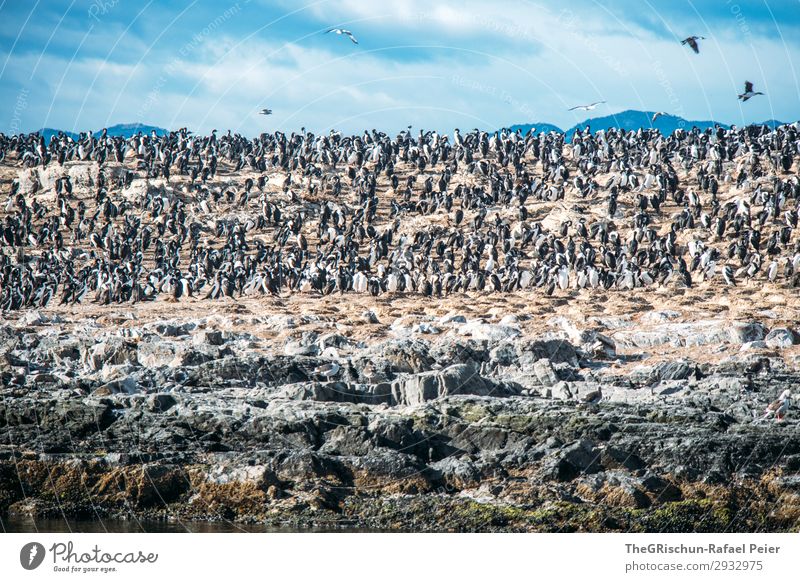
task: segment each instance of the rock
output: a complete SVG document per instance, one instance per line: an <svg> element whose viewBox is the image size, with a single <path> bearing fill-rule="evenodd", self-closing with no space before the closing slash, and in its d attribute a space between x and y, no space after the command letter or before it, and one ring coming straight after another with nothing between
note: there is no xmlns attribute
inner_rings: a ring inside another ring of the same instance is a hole
<svg viewBox="0 0 800 582"><path fill-rule="evenodd" d="M586 352L595 357L616 357L616 342L611 338L594 330L581 330L571 322L563 317L556 317L549 321L550 324L560 327L567 335L570 341L579 346Z"/></svg>
<svg viewBox="0 0 800 582"><path fill-rule="evenodd" d="M680 312L669 310L656 310L644 314L641 318L641 323L654 324L662 323L680 317Z"/></svg>
<svg viewBox="0 0 800 582"><path fill-rule="evenodd" d="M740 350L742 352L762 349L766 349L768 347L765 341L758 340L757 341L746 342L741 345Z"/></svg>
<svg viewBox="0 0 800 582"><path fill-rule="evenodd" d="M734 322L728 329L731 343L739 344L751 341L765 340L765 330L763 325L759 323L752 323Z"/></svg>
<svg viewBox="0 0 800 582"><path fill-rule="evenodd" d="M323 349L331 347L331 348L340 349L346 348L352 345L352 341L346 337L336 333L330 333L319 336L316 343Z"/></svg>
<svg viewBox="0 0 800 582"><path fill-rule="evenodd" d="M431 334L435 335L441 333L440 329L426 322L420 322L422 323L415 324L412 328L412 333L427 334Z"/></svg>
<svg viewBox="0 0 800 582"><path fill-rule="evenodd" d="M639 456L614 446L609 445L604 448L601 454L600 462L604 468L611 469L616 469L623 468L629 471L636 471L643 468L645 464Z"/></svg>
<svg viewBox="0 0 800 582"><path fill-rule="evenodd" d="M370 310L366 310L368 311L363 312L361 316L364 321L369 324L376 324L380 323L378 318L374 311Z"/></svg>
<svg viewBox="0 0 800 582"><path fill-rule="evenodd" d="M374 438L364 429L359 427L345 426L339 426L325 434L325 443L320 447L319 451L323 453L338 455L366 455L375 450L377 445Z"/></svg>
<svg viewBox="0 0 800 582"><path fill-rule="evenodd" d="M656 501L661 502L672 502L679 501L683 498L681 490L669 481L654 474L650 473L642 479L642 485L646 490L652 494Z"/></svg>
<svg viewBox="0 0 800 582"><path fill-rule="evenodd" d="M595 357L614 358L616 357L616 343L612 338L600 333L595 333L590 339L583 344L584 349L590 353Z"/></svg>
<svg viewBox="0 0 800 582"><path fill-rule="evenodd" d="M113 380L102 385L94 390L92 394L95 396L104 396L116 394L133 394L141 391L135 378L128 376L123 379L117 380Z"/></svg>
<svg viewBox="0 0 800 582"><path fill-rule="evenodd" d="M759 323L718 320L701 320L696 322L686 323L669 323L655 326L650 330L645 331L640 329L616 331L613 335L614 339L624 347L650 348L666 344L670 344L678 346L701 346L724 343L740 344L764 339L764 327Z"/></svg>
<svg viewBox="0 0 800 582"><path fill-rule="evenodd" d="M545 359L540 359L535 362L533 366L533 371L541 384L546 387L553 387L558 381L558 377L549 360Z"/></svg>
<svg viewBox="0 0 800 582"><path fill-rule="evenodd" d="M602 469L600 462L600 453L591 441L582 439L564 448L547 466L547 477L561 481L568 481L582 474L596 473Z"/></svg>
<svg viewBox="0 0 800 582"><path fill-rule="evenodd" d="M518 357L516 348L514 344L509 342L504 342L491 349L489 353L490 362L502 366L508 366L514 364L517 360Z"/></svg>
<svg viewBox="0 0 800 582"><path fill-rule="evenodd" d="M440 474L440 479L445 483L445 487L460 490L476 487L480 485L481 473L473 462L468 457L448 457L431 464L431 467Z"/></svg>
<svg viewBox="0 0 800 582"><path fill-rule="evenodd" d="M121 338L109 337L106 341L98 343L86 349L82 353L82 359L89 368L95 370L99 370L105 365L121 365L125 364L138 365L137 345Z"/></svg>
<svg viewBox="0 0 800 582"><path fill-rule="evenodd" d="M320 349L318 345L314 344L304 345L298 341L287 341L284 347L284 353L289 356L315 356L320 353Z"/></svg>
<svg viewBox="0 0 800 582"><path fill-rule="evenodd" d="M800 343L800 336L788 328L774 328L765 336L764 341L767 347L784 349Z"/></svg>
<svg viewBox="0 0 800 582"><path fill-rule="evenodd" d="M200 346L222 346L225 342L222 332L217 330L204 330L192 336L192 340L195 345Z"/></svg>
<svg viewBox="0 0 800 582"><path fill-rule="evenodd" d="M40 326L46 324L48 321L42 314L35 310L33 310L24 313L20 318L19 321L20 324L26 326Z"/></svg>
<svg viewBox="0 0 800 582"><path fill-rule="evenodd" d="M444 324L448 324L452 323L457 324L463 324L468 322L465 316L452 312L444 316L439 319L440 323Z"/></svg>
<svg viewBox="0 0 800 582"><path fill-rule="evenodd" d="M458 332L463 335L470 335L475 339L493 341L493 342L512 339L521 335L520 330L516 327L510 325L490 324L475 320L462 325Z"/></svg>
<svg viewBox="0 0 800 582"><path fill-rule="evenodd" d="M418 373L430 370L435 361L430 355L430 347L427 342L419 339L402 339L389 341L374 347L372 351L390 364L393 371L399 373Z"/></svg>
<svg viewBox="0 0 800 582"><path fill-rule="evenodd" d="M173 395L165 393L150 394L147 399L147 407L152 412L163 412L171 408L178 403Z"/></svg>
<svg viewBox="0 0 800 582"><path fill-rule="evenodd" d="M657 366L655 370L656 377L661 381L686 380L694 369L694 366L685 361L675 361L673 362L665 362Z"/></svg>
<svg viewBox="0 0 800 582"><path fill-rule="evenodd" d="M573 400L573 394L570 388L569 383L565 381L561 381L554 387L550 393L553 397L562 400Z"/></svg>
<svg viewBox="0 0 800 582"><path fill-rule="evenodd" d="M162 340L158 341L143 341L138 344L137 353L137 361L143 366L150 368L155 368L174 365L177 356L179 352L184 350L185 348L174 342Z"/></svg>

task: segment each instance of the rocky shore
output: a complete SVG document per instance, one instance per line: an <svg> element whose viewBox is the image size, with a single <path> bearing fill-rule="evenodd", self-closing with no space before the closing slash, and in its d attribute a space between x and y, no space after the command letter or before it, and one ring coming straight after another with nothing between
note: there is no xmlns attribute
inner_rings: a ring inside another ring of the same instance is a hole
<svg viewBox="0 0 800 582"><path fill-rule="evenodd" d="M287 301L280 307L229 300L202 317L190 316L192 305L156 302L150 312L108 307L99 318L68 308L12 314L0 324L0 513L10 515L226 520L298 527L348 527L425 531L797 531L800 516L800 439L797 416L791 412L783 422L762 418L765 406L783 391L800 385L800 331L766 309L760 318L740 320L667 309L624 313L610 317L569 318L566 305L543 317L453 310L437 316L429 308L392 318L390 308L369 310L350 299L346 316L333 314L335 297L301 309ZM336 377L322 378L314 370L330 361L340 364ZM596 405L580 404L582 397L601 387L604 398Z"/></svg>

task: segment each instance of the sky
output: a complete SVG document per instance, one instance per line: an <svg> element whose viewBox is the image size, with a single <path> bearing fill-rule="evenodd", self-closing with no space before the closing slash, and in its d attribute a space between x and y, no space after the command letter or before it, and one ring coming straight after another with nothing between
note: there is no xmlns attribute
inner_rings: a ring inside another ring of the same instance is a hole
<svg viewBox="0 0 800 582"><path fill-rule="evenodd" d="M393 134L410 126L443 131L479 129L490 131L517 123L549 122L567 128L588 118L631 109L662 111L691 120L713 120L737 125L773 119L788 122L800 120L800 0L493 0L139 0L0 0L0 133L30 132L45 127L74 131L95 130L118 123L144 123L172 129L186 127L197 132L232 130L252 137L266 131L360 132L374 128ZM742 103L736 99L747 79L767 95ZM704 36L699 56L679 41L690 35ZM358 38L357 46L344 36L324 32L331 27L347 28ZM591 113L568 111L571 106L606 100ZM262 107L274 110L271 116L258 115Z"/></svg>

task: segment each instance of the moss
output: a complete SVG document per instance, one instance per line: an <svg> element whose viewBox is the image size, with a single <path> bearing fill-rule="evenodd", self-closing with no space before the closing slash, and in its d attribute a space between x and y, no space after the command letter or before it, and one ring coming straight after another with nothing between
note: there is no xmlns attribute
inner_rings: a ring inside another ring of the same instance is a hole
<svg viewBox="0 0 800 582"><path fill-rule="evenodd" d="M519 433L528 434L536 425L536 419L530 416L524 415L499 415L493 419L493 424Z"/></svg>
<svg viewBox="0 0 800 582"><path fill-rule="evenodd" d="M477 404L465 403L451 410L454 415L468 422L473 423L477 422L490 415L489 410L484 406Z"/></svg>
<svg viewBox="0 0 800 582"><path fill-rule="evenodd" d="M667 503L649 512L645 512L640 518L645 531L651 531L669 533L704 532L714 532L725 531L730 527L732 512L728 507L710 499L702 499L698 500L689 500Z"/></svg>

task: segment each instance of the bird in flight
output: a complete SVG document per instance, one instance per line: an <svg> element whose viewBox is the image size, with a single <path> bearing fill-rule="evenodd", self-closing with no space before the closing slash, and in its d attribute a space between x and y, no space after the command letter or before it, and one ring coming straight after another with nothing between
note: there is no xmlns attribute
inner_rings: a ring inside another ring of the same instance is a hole
<svg viewBox="0 0 800 582"><path fill-rule="evenodd" d="M681 41L681 44L684 45L688 44L692 49L695 53L699 54L699 49L698 40L705 40L705 37L691 36Z"/></svg>
<svg viewBox="0 0 800 582"><path fill-rule="evenodd" d="M339 35L347 35L354 44L358 44L357 40L354 36L351 31L345 29L337 28L331 28L326 31L326 34L333 32Z"/></svg>
<svg viewBox="0 0 800 582"><path fill-rule="evenodd" d="M588 111L593 110L600 104L607 103L604 101L598 101L600 102L595 102L588 105L582 105L571 108L567 111L579 110Z"/></svg>
<svg viewBox="0 0 800 582"><path fill-rule="evenodd" d="M743 102L745 102L751 98L757 95L765 95L761 92L753 92L753 83L746 81L745 84L745 90L743 94L738 95L738 98Z"/></svg>
<svg viewBox="0 0 800 582"><path fill-rule="evenodd" d="M260 110L260 114L264 115L268 115L272 114L272 110L270 109L265 109L267 108Z"/></svg>
<svg viewBox="0 0 800 582"><path fill-rule="evenodd" d="M655 112L652 117L651 122L655 122L658 118L663 116L666 114L663 112Z"/></svg>

